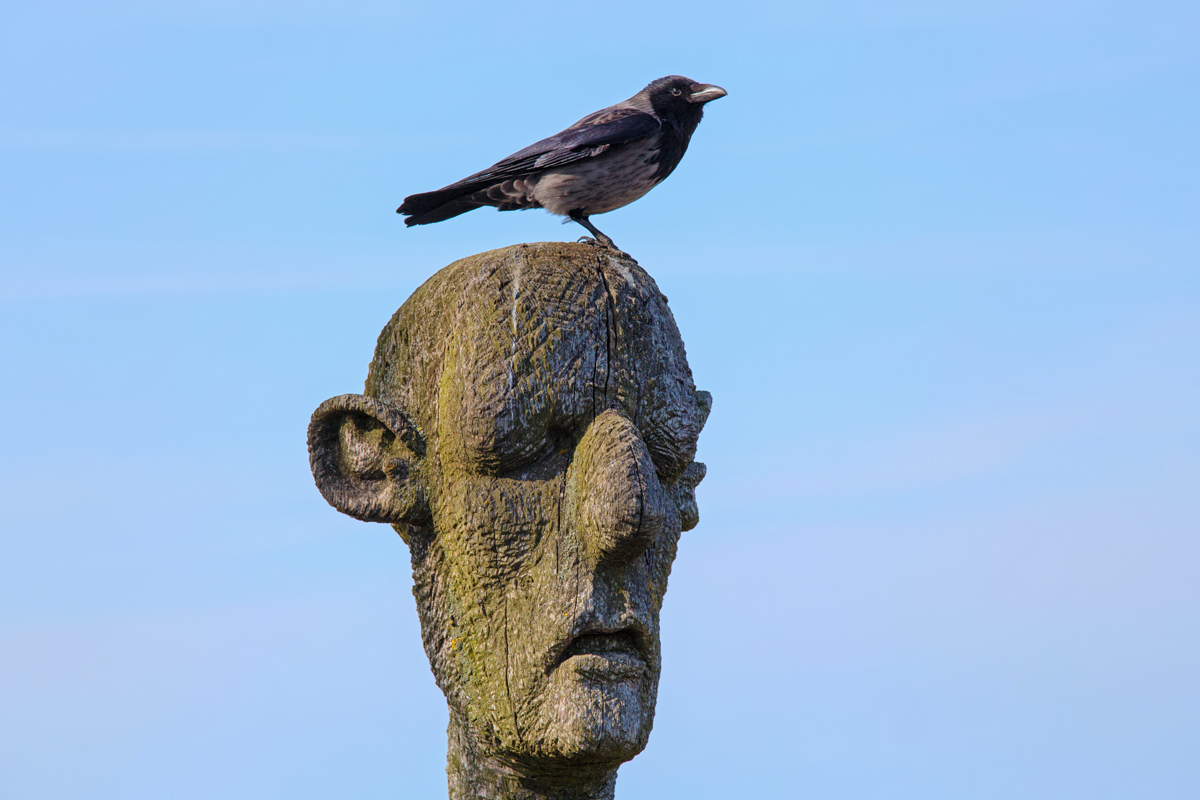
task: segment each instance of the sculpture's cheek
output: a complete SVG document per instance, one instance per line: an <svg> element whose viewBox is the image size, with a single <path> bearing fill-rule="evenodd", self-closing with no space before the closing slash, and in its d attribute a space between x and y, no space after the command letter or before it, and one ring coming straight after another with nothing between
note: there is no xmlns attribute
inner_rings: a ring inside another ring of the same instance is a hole
<svg viewBox="0 0 1200 800"><path fill-rule="evenodd" d="M547 665L569 619L556 609L568 606L564 582L554 579L558 545L559 504L562 496L562 477L538 481L462 475L445 479L432 507L436 533L424 562L414 564L419 606L428 598L428 608L421 608L427 650L440 684L451 703L500 749L520 740L518 720L522 708L536 702L543 690Z"/></svg>
<svg viewBox="0 0 1200 800"><path fill-rule="evenodd" d="M494 584L515 580L544 540L558 524L562 479L558 478L540 481L526 481L477 476L446 480L434 506L435 524L439 539L458 565Z"/></svg>

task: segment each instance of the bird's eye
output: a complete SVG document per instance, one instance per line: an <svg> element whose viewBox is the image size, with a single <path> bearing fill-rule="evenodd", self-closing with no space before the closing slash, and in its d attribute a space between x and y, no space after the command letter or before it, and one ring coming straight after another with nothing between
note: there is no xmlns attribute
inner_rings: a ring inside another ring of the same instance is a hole
<svg viewBox="0 0 1200 800"><path fill-rule="evenodd" d="M672 88L670 93L674 96L679 96L683 93L682 92L679 88Z"/></svg>

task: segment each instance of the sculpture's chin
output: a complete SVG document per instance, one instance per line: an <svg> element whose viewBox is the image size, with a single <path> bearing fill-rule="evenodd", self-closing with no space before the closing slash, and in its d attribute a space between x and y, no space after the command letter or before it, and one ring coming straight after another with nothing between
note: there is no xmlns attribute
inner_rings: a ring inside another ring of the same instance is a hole
<svg viewBox="0 0 1200 800"><path fill-rule="evenodd" d="M633 758L645 748L653 722L657 677L640 659L610 658L589 655L570 658L555 669L549 679L537 729L541 735L534 747L541 754L557 761L602 762L621 763Z"/></svg>

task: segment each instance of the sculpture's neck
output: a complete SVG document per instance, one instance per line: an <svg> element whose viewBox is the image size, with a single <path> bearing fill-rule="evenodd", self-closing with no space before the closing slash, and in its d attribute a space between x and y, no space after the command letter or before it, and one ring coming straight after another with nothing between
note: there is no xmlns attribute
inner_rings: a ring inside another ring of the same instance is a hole
<svg viewBox="0 0 1200 800"><path fill-rule="evenodd" d="M584 768L568 769L560 773L534 774L520 771L480 753L461 720L452 711L448 731L448 776L450 800L613 800L617 773L616 767Z"/></svg>

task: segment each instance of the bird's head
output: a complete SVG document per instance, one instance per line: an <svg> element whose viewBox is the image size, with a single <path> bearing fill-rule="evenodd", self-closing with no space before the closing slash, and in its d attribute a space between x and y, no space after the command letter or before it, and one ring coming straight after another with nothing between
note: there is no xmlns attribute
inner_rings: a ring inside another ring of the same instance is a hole
<svg viewBox="0 0 1200 800"><path fill-rule="evenodd" d="M644 90L655 113L661 119L667 119L692 122L693 126L699 122L702 115L704 105L713 100L726 96L727 92L719 86L699 83L685 77L674 75L658 79L649 84Z"/></svg>

